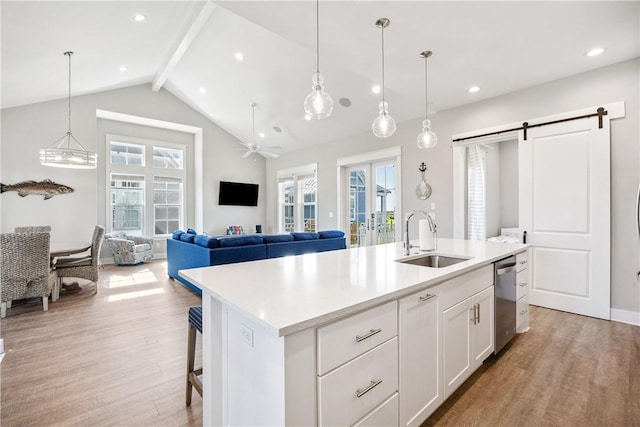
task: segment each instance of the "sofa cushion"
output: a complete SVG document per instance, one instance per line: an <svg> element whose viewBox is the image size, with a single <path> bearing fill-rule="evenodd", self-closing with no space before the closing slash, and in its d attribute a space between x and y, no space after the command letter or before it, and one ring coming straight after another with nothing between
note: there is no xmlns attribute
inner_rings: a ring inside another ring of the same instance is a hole
<svg viewBox="0 0 640 427"><path fill-rule="evenodd" d="M212 249L218 248L220 247L220 243L218 239L216 238L204 235L197 235L194 240L194 243L200 246L201 246Z"/></svg>
<svg viewBox="0 0 640 427"><path fill-rule="evenodd" d="M315 232L294 232L290 233L296 241L301 240L315 240L319 239L319 234Z"/></svg>
<svg viewBox="0 0 640 427"><path fill-rule="evenodd" d="M190 228L188 228L186 232L186 233L190 234L197 235L197 233L194 229Z"/></svg>
<svg viewBox="0 0 640 427"><path fill-rule="evenodd" d="M320 231L318 232L319 236L320 239L333 238L337 238L344 237L345 233L341 230L323 230L325 231Z"/></svg>
<svg viewBox="0 0 640 427"><path fill-rule="evenodd" d="M177 230L172 233L172 238L176 240L180 240L180 236L185 232L181 230Z"/></svg>
<svg viewBox="0 0 640 427"><path fill-rule="evenodd" d="M236 236L225 237L219 238L220 247L224 248L225 247L243 246L263 244L263 236L259 235L240 235Z"/></svg>
<svg viewBox="0 0 640 427"><path fill-rule="evenodd" d="M184 242L190 243L194 243L195 235L193 234L188 233L184 233L180 235L180 240Z"/></svg>
<svg viewBox="0 0 640 427"><path fill-rule="evenodd" d="M290 234L277 234L273 235L264 235L263 238L264 243L267 244L272 243L289 242L294 240L294 237Z"/></svg>

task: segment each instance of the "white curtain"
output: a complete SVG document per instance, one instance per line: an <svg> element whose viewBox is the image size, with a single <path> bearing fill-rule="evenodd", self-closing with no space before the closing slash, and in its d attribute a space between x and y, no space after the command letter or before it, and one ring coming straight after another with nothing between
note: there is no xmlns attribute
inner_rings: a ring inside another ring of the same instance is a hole
<svg viewBox="0 0 640 427"><path fill-rule="evenodd" d="M485 194L486 168L486 163L487 151L486 147L476 145L467 147L467 162L468 212L468 223L467 238L471 240L486 240L486 217Z"/></svg>

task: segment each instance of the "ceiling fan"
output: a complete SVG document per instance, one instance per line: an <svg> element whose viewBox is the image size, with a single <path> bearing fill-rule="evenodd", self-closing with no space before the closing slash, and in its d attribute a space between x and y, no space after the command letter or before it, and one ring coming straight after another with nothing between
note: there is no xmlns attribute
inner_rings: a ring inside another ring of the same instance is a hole
<svg viewBox="0 0 640 427"><path fill-rule="evenodd" d="M246 148L246 152L242 156L242 158L246 158L254 153L259 154L266 158L271 157L279 157L279 154L278 154L268 150L274 150L280 147L266 147L269 149L265 149L259 145L255 143L255 107L258 105L254 102L251 103L252 111L252 143L247 143L240 141L240 144Z"/></svg>

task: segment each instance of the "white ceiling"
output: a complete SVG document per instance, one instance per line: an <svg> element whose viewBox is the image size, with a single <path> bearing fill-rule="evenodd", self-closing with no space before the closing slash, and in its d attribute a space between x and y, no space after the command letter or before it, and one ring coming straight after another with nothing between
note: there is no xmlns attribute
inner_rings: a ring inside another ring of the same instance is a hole
<svg viewBox="0 0 640 427"><path fill-rule="evenodd" d="M68 63L62 52L72 49L72 94L77 95L155 81L244 142L252 142L251 102L256 102L256 142L265 148L279 146L283 153L367 131L375 117L380 96L372 93L370 88L381 80L381 36L374 22L382 16L392 20L385 32L385 87L391 115L399 122L424 115L424 60L417 55L424 50L434 51L429 61L429 114L640 56L640 1L499 2L365 1L324 1L320 2L320 68L335 104L333 116L321 121L305 121L302 103L311 86L311 78L316 66L316 1L218 1L58 2L2 1L2 108L67 97ZM605 47L603 55L587 58L584 53L595 46ZM345 97L351 100L350 108L341 107L338 100ZM481 91L472 95L466 91L471 85L481 86ZM132 19L137 12L147 17L141 24ZM245 58L240 63L233 56L241 51Z"/></svg>

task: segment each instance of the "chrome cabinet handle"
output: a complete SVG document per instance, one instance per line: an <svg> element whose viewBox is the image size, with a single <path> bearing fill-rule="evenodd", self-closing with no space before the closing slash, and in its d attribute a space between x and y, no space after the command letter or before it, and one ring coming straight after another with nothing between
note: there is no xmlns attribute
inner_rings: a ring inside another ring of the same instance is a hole
<svg viewBox="0 0 640 427"><path fill-rule="evenodd" d="M432 294L428 294L424 296L420 296L419 299L422 302L427 301L437 296L438 295Z"/></svg>
<svg viewBox="0 0 640 427"><path fill-rule="evenodd" d="M527 285L527 283L525 282L521 283L518 285L521 287L526 287Z"/></svg>
<svg viewBox="0 0 640 427"><path fill-rule="evenodd" d="M363 335L357 335L356 338L356 342L360 342L372 336L381 332L383 330L380 328L376 329L370 329L370 331Z"/></svg>
<svg viewBox="0 0 640 427"><path fill-rule="evenodd" d="M370 391L377 386L382 382L382 378L377 380L371 380L370 384L365 388L361 390L360 388L356 389L356 394L357 398L359 398Z"/></svg>
<svg viewBox="0 0 640 427"><path fill-rule="evenodd" d="M480 305L479 303L475 305L477 305L477 322L479 325L480 321Z"/></svg>
<svg viewBox="0 0 640 427"><path fill-rule="evenodd" d="M528 261L526 260L522 260L524 261L519 261L519 265L520 264L522 265L527 264Z"/></svg>

